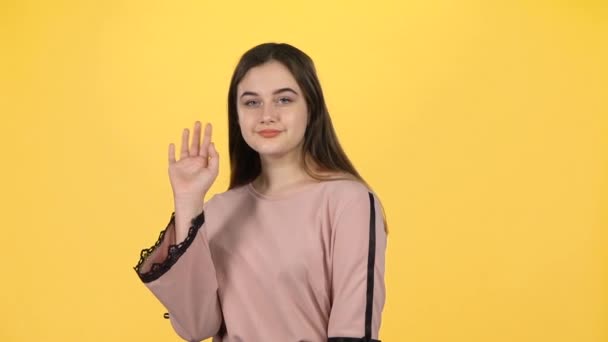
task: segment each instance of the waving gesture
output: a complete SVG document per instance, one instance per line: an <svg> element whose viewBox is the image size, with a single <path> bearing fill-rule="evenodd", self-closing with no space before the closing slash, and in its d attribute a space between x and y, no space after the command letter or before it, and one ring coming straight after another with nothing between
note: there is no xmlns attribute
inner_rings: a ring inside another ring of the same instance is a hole
<svg viewBox="0 0 608 342"><path fill-rule="evenodd" d="M211 139L212 135L212 127L210 123L205 124L204 134L201 145L201 123L196 121L194 127L192 140L189 146L189 130L185 128L182 135L182 143L179 160L175 160L175 146L172 142L169 146L169 175L172 188L175 199L181 199L202 200L218 175L219 163L219 156Z"/></svg>

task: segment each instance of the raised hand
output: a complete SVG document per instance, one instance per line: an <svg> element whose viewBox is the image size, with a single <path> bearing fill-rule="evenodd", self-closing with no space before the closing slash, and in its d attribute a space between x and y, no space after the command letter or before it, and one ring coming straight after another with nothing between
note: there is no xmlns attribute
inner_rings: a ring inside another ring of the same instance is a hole
<svg viewBox="0 0 608 342"><path fill-rule="evenodd" d="M202 201L204 197L217 177L219 168L219 156L213 142L211 142L212 134L212 127L210 123L205 124L204 134L201 145L201 123L197 120L194 126L191 144L189 146L189 130L185 128L182 135L182 143L179 160L175 160L175 146L172 142L169 146L169 177L175 199L180 201L188 199Z"/></svg>

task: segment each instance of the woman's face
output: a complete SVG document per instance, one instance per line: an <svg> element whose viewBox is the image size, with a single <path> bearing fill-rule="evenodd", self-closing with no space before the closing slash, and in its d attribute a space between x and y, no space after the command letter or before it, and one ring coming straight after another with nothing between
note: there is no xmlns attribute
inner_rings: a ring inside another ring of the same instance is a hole
<svg viewBox="0 0 608 342"><path fill-rule="evenodd" d="M294 77L284 65L276 61L271 61L250 69L237 87L237 107L239 123L243 138L250 147L264 157L280 157L300 152L308 119L308 111L304 96Z"/></svg>

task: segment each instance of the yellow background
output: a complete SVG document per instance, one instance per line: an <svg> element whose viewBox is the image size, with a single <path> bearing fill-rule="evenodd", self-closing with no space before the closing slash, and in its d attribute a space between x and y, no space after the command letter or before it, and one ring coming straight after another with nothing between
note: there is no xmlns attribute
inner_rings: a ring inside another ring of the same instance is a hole
<svg viewBox="0 0 608 342"><path fill-rule="evenodd" d="M315 60L335 126L348 155L383 200L390 228L386 277L388 294L381 332L382 341L465 342L608 341L608 183L608 61L608 13L606 1L241 1L1 1L0 6L0 75L2 227L0 298L0 341L178 341L168 322L162 318L163 308L132 271L142 248L151 246L168 220L173 207L165 160L168 143L179 141L181 130L197 120L215 123L215 140L222 156L220 175L211 192L225 191L228 180L226 97L229 78L240 55L254 45L268 41L288 42L304 50Z"/></svg>

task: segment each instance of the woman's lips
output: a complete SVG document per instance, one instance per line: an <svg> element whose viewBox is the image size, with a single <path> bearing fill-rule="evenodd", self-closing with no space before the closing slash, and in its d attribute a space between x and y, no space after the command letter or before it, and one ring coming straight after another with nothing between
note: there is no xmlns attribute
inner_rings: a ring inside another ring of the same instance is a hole
<svg viewBox="0 0 608 342"><path fill-rule="evenodd" d="M275 130L264 130L257 133L266 138L271 138L276 136L281 133L281 131Z"/></svg>

